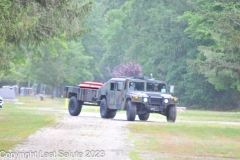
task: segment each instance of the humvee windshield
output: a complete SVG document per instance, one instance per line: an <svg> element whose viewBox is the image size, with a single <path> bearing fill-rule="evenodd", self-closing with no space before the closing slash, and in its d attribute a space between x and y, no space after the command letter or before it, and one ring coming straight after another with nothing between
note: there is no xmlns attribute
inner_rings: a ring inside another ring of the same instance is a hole
<svg viewBox="0 0 240 160"><path fill-rule="evenodd" d="M147 83L147 87L146 90L152 92L157 92L166 93L166 84L162 83Z"/></svg>
<svg viewBox="0 0 240 160"><path fill-rule="evenodd" d="M145 86L145 82L138 82L130 81L129 84L129 90L132 91L144 91L145 89L144 90Z"/></svg>

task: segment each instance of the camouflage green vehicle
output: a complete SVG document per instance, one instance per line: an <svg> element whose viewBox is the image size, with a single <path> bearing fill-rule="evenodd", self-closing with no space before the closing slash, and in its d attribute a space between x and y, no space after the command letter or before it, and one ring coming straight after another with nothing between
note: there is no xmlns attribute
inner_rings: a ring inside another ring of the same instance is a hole
<svg viewBox="0 0 240 160"><path fill-rule="evenodd" d="M112 78L107 82L97 89L81 89L75 90L75 92L73 88L66 88L66 97L70 98L69 105L69 113L73 116L77 116L81 112L81 108L83 104L87 104L90 102L100 106L100 114L102 118L114 118L118 110L126 110L126 117L128 121L134 121L137 115L140 120L144 121L148 120L150 113L156 113L164 115L167 117L167 121L171 122L175 122L176 118L176 104L178 103L178 99L176 97L172 97L167 91L167 84L164 82L146 78L144 77L124 77L122 78ZM84 100L84 99L84 95L85 97L90 96ZM83 90L88 90L84 92Z"/></svg>

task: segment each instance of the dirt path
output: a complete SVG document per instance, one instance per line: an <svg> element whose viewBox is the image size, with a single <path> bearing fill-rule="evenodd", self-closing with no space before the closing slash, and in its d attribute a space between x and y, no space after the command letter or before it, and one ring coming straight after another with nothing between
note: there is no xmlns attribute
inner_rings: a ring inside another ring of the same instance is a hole
<svg viewBox="0 0 240 160"><path fill-rule="evenodd" d="M32 135L26 139L23 143L16 146L11 152L24 153L28 153L31 157L30 159L38 158L47 159L55 158L56 159L102 159L128 159L128 151L131 145L131 142L128 142L128 135L129 131L127 130L126 126L129 122L122 120L115 119L115 120L104 119L100 118L99 113L81 113L81 116L73 117L69 115L67 112L59 117L58 125L48 128L40 129L36 134ZM23 155L26 159L27 154Z"/></svg>

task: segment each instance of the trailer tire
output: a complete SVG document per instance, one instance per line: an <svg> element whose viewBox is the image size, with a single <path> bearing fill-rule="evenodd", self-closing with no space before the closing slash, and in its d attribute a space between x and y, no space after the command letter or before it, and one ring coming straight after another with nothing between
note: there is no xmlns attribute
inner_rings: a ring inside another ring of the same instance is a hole
<svg viewBox="0 0 240 160"><path fill-rule="evenodd" d="M78 116L80 114L82 107L81 103L77 101L76 97L74 95L72 98L71 96L68 107L69 113L71 116Z"/></svg>
<svg viewBox="0 0 240 160"><path fill-rule="evenodd" d="M104 97L101 101L100 106L100 114L102 118L110 118L110 112L111 112L109 108L107 106L107 102L105 98Z"/></svg>
<svg viewBox="0 0 240 160"><path fill-rule="evenodd" d="M166 118L167 116L167 121L170 122L175 122L177 113L176 108L176 106L174 105L170 106L168 106L167 110L167 114Z"/></svg>
<svg viewBox="0 0 240 160"><path fill-rule="evenodd" d="M136 104L131 102L130 99L127 103L127 109L126 114L128 122L129 121L135 121L136 115Z"/></svg>
<svg viewBox="0 0 240 160"><path fill-rule="evenodd" d="M147 121L149 117L150 113L147 112L143 114L139 114L138 116L141 121Z"/></svg>

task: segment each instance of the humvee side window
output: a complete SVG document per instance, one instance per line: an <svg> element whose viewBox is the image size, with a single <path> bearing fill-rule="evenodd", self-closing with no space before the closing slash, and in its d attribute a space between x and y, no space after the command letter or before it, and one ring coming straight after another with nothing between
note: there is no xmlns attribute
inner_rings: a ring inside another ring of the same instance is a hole
<svg viewBox="0 0 240 160"><path fill-rule="evenodd" d="M115 85L115 83L110 83L110 90L113 91L114 91Z"/></svg>
<svg viewBox="0 0 240 160"><path fill-rule="evenodd" d="M123 82L117 82L117 91L121 91L123 88Z"/></svg>

